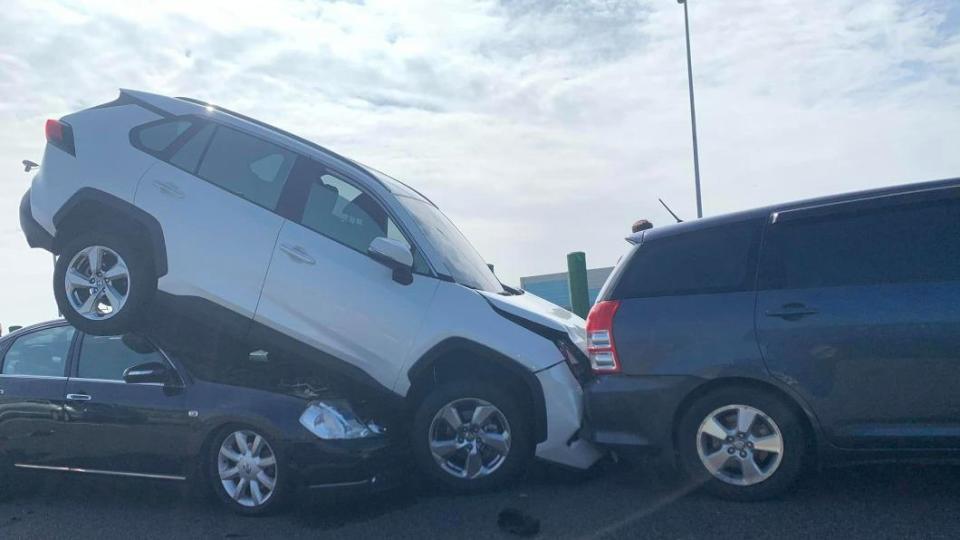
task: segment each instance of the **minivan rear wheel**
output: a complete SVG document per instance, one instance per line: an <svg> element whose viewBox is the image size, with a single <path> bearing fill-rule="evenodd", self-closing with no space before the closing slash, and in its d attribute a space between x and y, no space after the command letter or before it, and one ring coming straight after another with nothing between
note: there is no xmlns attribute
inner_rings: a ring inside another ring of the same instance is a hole
<svg viewBox="0 0 960 540"><path fill-rule="evenodd" d="M746 501L767 499L781 494L794 485L802 470L807 448L803 427L796 412L779 398L766 392L746 387L728 387L711 392L695 401L681 417L678 428L677 441L680 462L685 473L709 492L723 498Z"/></svg>
<svg viewBox="0 0 960 540"><path fill-rule="evenodd" d="M493 384L485 382L457 381L436 386L422 401L415 412L412 433L412 448L415 459L422 471L439 485L460 492L477 492L502 486L526 468L533 454L532 424L527 413L517 398Z"/></svg>
<svg viewBox="0 0 960 540"><path fill-rule="evenodd" d="M156 290L157 280L150 258L128 236L106 232L92 232L79 235L65 244L58 254L53 280L55 296L60 312L73 326L86 333L97 335L116 335L131 330L142 317Z"/></svg>

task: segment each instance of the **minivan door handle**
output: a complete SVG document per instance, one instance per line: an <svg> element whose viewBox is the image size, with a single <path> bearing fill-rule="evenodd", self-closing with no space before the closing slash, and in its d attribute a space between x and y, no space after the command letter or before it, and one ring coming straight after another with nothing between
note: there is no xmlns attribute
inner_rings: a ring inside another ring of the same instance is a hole
<svg viewBox="0 0 960 540"><path fill-rule="evenodd" d="M298 262L312 265L316 263L315 259L310 256L301 246L292 245L281 243L279 247L292 258Z"/></svg>
<svg viewBox="0 0 960 540"><path fill-rule="evenodd" d="M817 314L818 310L808 307L801 303L789 303L784 305L778 310L766 310L765 315L769 317L775 317L790 321L798 320L806 316Z"/></svg>

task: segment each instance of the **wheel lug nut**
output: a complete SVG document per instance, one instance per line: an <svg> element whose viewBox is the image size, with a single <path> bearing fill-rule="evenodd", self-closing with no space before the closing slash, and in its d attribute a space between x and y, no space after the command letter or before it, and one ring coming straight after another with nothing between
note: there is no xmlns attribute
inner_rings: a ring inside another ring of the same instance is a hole
<svg viewBox="0 0 960 540"><path fill-rule="evenodd" d="M747 453L745 451L741 451L739 455L740 455L741 458L745 458L747 457Z"/></svg>
<svg viewBox="0 0 960 540"><path fill-rule="evenodd" d="M731 455L735 453L735 449L732 447L731 447L727 449L729 455L730 453Z"/></svg>

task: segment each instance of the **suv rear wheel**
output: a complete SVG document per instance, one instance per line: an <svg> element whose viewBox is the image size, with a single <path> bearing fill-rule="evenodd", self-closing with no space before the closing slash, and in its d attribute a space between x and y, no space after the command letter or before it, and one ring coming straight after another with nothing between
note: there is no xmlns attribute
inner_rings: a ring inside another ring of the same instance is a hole
<svg viewBox="0 0 960 540"><path fill-rule="evenodd" d="M800 474L807 449L803 428L795 411L776 396L750 388L730 387L711 392L694 402L680 420L677 443L682 467L689 477L704 484L705 489L717 496L738 500L759 500L774 497L791 488Z"/></svg>
<svg viewBox="0 0 960 540"><path fill-rule="evenodd" d="M533 443L530 418L518 400L498 386L484 382L468 382L458 381L437 386L421 403L415 414L412 435L413 453L420 468L431 478L442 486L461 492L475 492L499 487L524 470L532 457Z"/></svg>
<svg viewBox="0 0 960 540"><path fill-rule="evenodd" d="M115 335L130 330L141 317L156 290L157 279L149 258L126 236L103 232L95 232L81 235L71 240L61 249L57 259L54 275L54 291L59 310L73 326L87 333L97 335Z"/></svg>

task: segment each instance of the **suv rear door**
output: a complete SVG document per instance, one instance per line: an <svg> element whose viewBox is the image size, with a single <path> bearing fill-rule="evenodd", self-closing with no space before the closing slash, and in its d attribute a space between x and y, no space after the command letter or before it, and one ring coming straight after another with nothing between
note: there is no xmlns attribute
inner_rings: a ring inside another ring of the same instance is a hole
<svg viewBox="0 0 960 540"><path fill-rule="evenodd" d="M297 160L296 153L231 127L184 117L164 120L136 128L132 133L134 144L160 158L142 177L135 199L136 204L155 217L161 225L168 252L168 274L159 280L159 289L172 294L204 298L248 318L253 318L263 281L283 219L278 213L284 188ZM151 129L163 129L165 123L192 122L185 132L173 142L164 145L164 139L154 136Z"/></svg>
<svg viewBox="0 0 960 540"><path fill-rule="evenodd" d="M956 392L960 369L960 200L957 187L784 212L765 228L757 309L758 336L769 371L799 391L815 411L830 442L842 447L960 447L960 393Z"/></svg>

